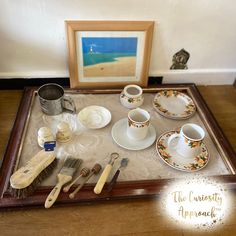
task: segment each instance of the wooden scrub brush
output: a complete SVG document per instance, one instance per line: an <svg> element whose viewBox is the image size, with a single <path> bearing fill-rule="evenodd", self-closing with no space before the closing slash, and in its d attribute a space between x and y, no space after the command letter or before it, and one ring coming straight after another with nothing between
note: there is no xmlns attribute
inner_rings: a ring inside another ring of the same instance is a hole
<svg viewBox="0 0 236 236"><path fill-rule="evenodd" d="M13 174L10 178L10 191L11 195L17 198L25 198L33 193L37 186L46 178L51 174L57 163L57 161L56 156L54 151L48 151L42 150L36 154L33 158L28 161L26 165L22 167L15 172Z"/></svg>

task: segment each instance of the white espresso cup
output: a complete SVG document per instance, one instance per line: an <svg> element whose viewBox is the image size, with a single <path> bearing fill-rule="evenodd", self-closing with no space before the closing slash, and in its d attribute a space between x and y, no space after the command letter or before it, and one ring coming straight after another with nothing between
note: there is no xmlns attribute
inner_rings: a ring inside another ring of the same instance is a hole
<svg viewBox="0 0 236 236"><path fill-rule="evenodd" d="M136 85L126 85L120 95L120 100L121 104L127 108L132 109L136 108L142 105L144 100L142 88L140 86Z"/></svg>
<svg viewBox="0 0 236 236"><path fill-rule="evenodd" d="M170 136L169 140L168 141L168 145L176 150L176 152L182 156L191 158L195 157L200 154L201 150L201 145L205 136L205 133L203 129L198 125L191 123L187 123L181 127L180 133ZM173 147L171 144L174 138L178 138L177 144Z"/></svg>
<svg viewBox="0 0 236 236"><path fill-rule="evenodd" d="M143 139L147 136L148 130L150 123L150 115L146 110L139 108L137 108L130 111L129 111L128 115L128 119L127 134L130 139L138 140L142 140Z"/></svg>

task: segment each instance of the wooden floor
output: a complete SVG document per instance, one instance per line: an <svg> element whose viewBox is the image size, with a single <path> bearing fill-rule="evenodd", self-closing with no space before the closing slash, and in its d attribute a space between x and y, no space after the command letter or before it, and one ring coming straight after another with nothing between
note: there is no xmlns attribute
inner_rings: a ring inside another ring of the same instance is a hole
<svg viewBox="0 0 236 236"><path fill-rule="evenodd" d="M11 211L0 212L0 235L25 235L88 235L142 235L147 236L151 235L160 236L170 236L210 235L218 236L216 235L236 236L236 196L233 196L233 202L232 211L228 221L219 229L209 232L201 232L193 230L188 230L169 221L165 215L161 212L158 199L146 200L138 200L115 202L109 202L100 204L64 207L49 209L51 210L39 209ZM227 137L236 151L236 89L232 86L209 86L207 87L199 87L200 91ZM0 91L0 132L1 136L0 147L0 154L2 158L10 134L22 93L22 91Z"/></svg>

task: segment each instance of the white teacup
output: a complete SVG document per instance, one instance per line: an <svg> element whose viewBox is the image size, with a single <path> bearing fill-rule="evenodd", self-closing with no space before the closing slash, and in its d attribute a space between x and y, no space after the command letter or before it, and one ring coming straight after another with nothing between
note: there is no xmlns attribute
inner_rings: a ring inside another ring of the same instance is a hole
<svg viewBox="0 0 236 236"><path fill-rule="evenodd" d="M169 139L167 144L171 147L176 149L176 152L182 156L191 158L195 157L200 154L201 150L201 145L203 140L205 136L205 133L203 129L198 125L191 123L189 123L182 126L179 134L172 135ZM179 138L177 143L175 147L171 146L172 139Z"/></svg>
<svg viewBox="0 0 236 236"><path fill-rule="evenodd" d="M128 115L128 119L127 134L130 139L138 140L142 140L143 139L147 136L148 130L150 123L150 115L146 110L139 108L137 108L130 111L129 111Z"/></svg>
<svg viewBox="0 0 236 236"><path fill-rule="evenodd" d="M127 85L123 90L120 95L120 100L121 104L127 108L132 109L136 108L142 105L144 100L144 98L142 94L143 92L141 87L137 85Z"/></svg>

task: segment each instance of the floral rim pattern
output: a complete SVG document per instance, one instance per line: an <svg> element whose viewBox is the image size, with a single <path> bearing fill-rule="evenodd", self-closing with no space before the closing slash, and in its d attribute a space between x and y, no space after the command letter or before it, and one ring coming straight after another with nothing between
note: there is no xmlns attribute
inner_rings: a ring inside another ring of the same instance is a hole
<svg viewBox="0 0 236 236"><path fill-rule="evenodd" d="M196 107L191 98L185 94L181 92L174 90L165 90L157 93L154 99L153 104L154 108L161 114L164 116L171 118L182 119L187 118L194 114L195 110L196 112ZM178 98L179 97L185 99L187 103L186 103L184 112L180 114L175 113L168 110L164 108L163 107L160 103L160 98L163 96L167 98L172 97Z"/></svg>
<svg viewBox="0 0 236 236"><path fill-rule="evenodd" d="M136 128L142 128L148 126L149 126L150 122L148 119L147 121L143 123L139 123L135 122L128 118L128 125L129 127L132 126Z"/></svg>
<svg viewBox="0 0 236 236"><path fill-rule="evenodd" d="M157 141L156 144L156 149L160 157L165 163L174 168L180 170L184 171L191 172L197 171L205 167L209 160L209 153L207 149L205 144L202 141L201 144L201 153L197 156L192 159L191 160L187 165L181 165L180 163L174 162L171 155L168 150L168 148L166 144L166 140L173 134L175 133L179 133L179 131L168 131L160 136Z"/></svg>
<svg viewBox="0 0 236 236"><path fill-rule="evenodd" d="M200 141L194 141L190 140L185 137L184 137L186 145L187 143L189 147L193 148L198 147L202 145L202 140Z"/></svg>
<svg viewBox="0 0 236 236"><path fill-rule="evenodd" d="M122 92L120 96L120 98L127 100L127 102L132 103L130 104L140 102L143 100L143 96L142 95L138 97L134 98L130 97L128 97Z"/></svg>

